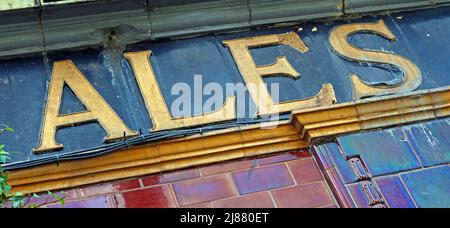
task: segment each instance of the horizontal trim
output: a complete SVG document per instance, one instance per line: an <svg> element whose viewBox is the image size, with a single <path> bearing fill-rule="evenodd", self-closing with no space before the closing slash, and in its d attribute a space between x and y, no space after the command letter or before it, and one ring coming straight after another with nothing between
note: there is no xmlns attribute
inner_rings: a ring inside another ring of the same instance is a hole
<svg viewBox="0 0 450 228"><path fill-rule="evenodd" d="M298 129L302 138L308 143L328 137L355 132L387 127L410 123L427 120L446 117L450 115L450 87L438 88L440 89L426 90L404 94L360 100L352 102L339 104L328 107L324 107L301 110L293 113L292 120L293 125Z"/></svg>
<svg viewBox="0 0 450 228"><path fill-rule="evenodd" d="M230 160L304 148L306 144L300 138L296 130L290 123L285 121L280 123L278 127L271 129L261 129L259 125L245 128L235 128L199 135L159 142L152 144L122 150L102 156L85 160L65 161L58 164L45 165L27 169L10 171L10 182L15 192L38 192L58 189L71 188L77 186L125 178L141 176L199 165L215 163Z"/></svg>

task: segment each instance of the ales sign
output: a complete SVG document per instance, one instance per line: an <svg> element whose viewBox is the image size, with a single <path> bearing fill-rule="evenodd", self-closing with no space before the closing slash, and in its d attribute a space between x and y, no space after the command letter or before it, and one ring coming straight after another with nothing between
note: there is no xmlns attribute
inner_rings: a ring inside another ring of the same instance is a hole
<svg viewBox="0 0 450 228"><path fill-rule="evenodd" d="M349 22L332 22L285 28L269 29L244 33L205 36L196 38L135 44L126 47L112 40L100 50L96 49L52 53L42 56L2 61L0 65L0 100L3 107L0 111L1 120L17 130L18 134L8 139L17 151L30 152L16 156L14 160L30 159L51 151L70 151L93 148L102 144L139 135L140 131L155 132L197 127L221 122L263 118L306 108L331 105L335 103L417 90L447 86L450 81L446 75L450 70L450 14L434 9L436 15L416 12L376 18L365 18Z"/></svg>

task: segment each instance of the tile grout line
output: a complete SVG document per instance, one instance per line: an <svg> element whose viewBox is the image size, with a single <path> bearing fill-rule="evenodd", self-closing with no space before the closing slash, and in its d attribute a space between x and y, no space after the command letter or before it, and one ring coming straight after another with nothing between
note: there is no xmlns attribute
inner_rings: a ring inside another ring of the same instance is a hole
<svg viewBox="0 0 450 228"><path fill-rule="evenodd" d="M417 208L419 208L418 204L415 201L415 200L412 195L406 184L403 179L401 175L398 176L398 177L400 180L405 189L408 194L408 195L415 206Z"/></svg>
<svg viewBox="0 0 450 228"><path fill-rule="evenodd" d="M321 175L322 179L324 182L327 188L328 192L333 199L334 204L338 206L339 204L334 193L332 192L334 192L327 180L326 176L325 178L325 173L321 170L320 166L315 157L316 156L312 156L312 159L316 167L319 171ZM338 193L337 195L339 195ZM330 178L331 180L331 177Z"/></svg>
<svg viewBox="0 0 450 228"><path fill-rule="evenodd" d="M179 202L178 198L172 185L173 184L167 184L168 187L172 197L173 197L175 203L175 207L177 208L181 208L181 204Z"/></svg>
<svg viewBox="0 0 450 228"><path fill-rule="evenodd" d="M287 168L289 174L292 180L293 180L294 186L298 186L298 184L295 177L294 176L290 167L287 162L285 163L284 163Z"/></svg>
<svg viewBox="0 0 450 228"><path fill-rule="evenodd" d="M267 191L272 202L275 208L278 208L278 206L275 201L271 191Z"/></svg>

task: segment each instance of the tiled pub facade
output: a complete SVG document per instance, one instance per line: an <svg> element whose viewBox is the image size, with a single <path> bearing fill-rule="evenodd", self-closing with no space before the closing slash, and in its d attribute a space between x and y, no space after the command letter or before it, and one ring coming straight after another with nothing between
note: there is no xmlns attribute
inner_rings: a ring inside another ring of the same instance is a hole
<svg viewBox="0 0 450 228"><path fill-rule="evenodd" d="M11 154L11 162L2 166L10 173L9 180L14 190L28 192L65 191L66 207L152 208L221 207L312 207L319 208L350 207L450 207L450 143L448 139L450 108L449 66L445 60L450 58L448 50L449 0L429 1L403 0L401 5L393 0L385 1L273 0L251 1L181 0L176 2L143 0L92 1L70 0L73 4L48 5L42 1L28 0L38 5L26 6L0 3L0 15L7 19L0 23L0 58L0 96L4 109L0 108L1 124L8 122L15 130L15 134L3 135L1 143L20 153ZM138 75L126 55L137 51L150 56L141 59L156 69L163 93L161 107L168 106L169 87L179 81L188 82L199 73L208 75L207 79L225 86L229 81L245 83L247 76L228 42L236 38L243 42L277 37L276 47L269 42L259 49L247 47L261 77L266 77L268 64L282 57L303 75L302 81L280 80L284 100L292 102L317 94L322 84L328 98L312 106L289 109L291 115L282 115L282 121L273 122L279 127L266 131L257 124L266 121L259 118L239 119L173 127L170 131L155 131L154 117L146 101L157 93L144 93L138 82ZM402 88L405 83L394 83L396 90L362 96L355 94L357 88L347 75L358 74L365 81L376 84L392 83L401 79L398 74L392 82L387 74L405 72L401 66L394 72L389 61L384 62L339 56L332 41L347 40L346 34L331 36L335 29L351 26L356 33L366 33L360 23L370 27L382 25L392 31L394 39L381 41L377 29L349 40L365 52L379 50L382 56L397 54L412 60L423 73L402 76L415 79L412 88ZM48 128L61 130L60 134L44 134L46 107L54 107L49 100L60 101L55 116L72 116L90 111L76 93L90 87L94 85L89 97L98 93L101 98L90 104L105 103L118 113L118 118L136 133L117 131L113 142L104 143L105 130L96 119L70 122ZM51 85L55 75L55 66L65 66L78 79L76 84L62 80L59 96L50 96ZM59 145L39 151L43 136L57 138ZM380 66L389 72L371 71ZM57 204L46 204L42 207L61 207ZM36 204L44 203L47 197L41 197Z"/></svg>
<svg viewBox="0 0 450 228"><path fill-rule="evenodd" d="M295 151L259 158L227 162L172 172L71 189L66 192L66 207L149 208L295 208L303 207L316 208L355 207L361 208L376 207L450 207L450 152L450 144L447 138L448 120L444 119L400 127L343 136L337 138L331 142L315 145L311 151ZM45 207L59 207L59 205L48 205Z"/></svg>

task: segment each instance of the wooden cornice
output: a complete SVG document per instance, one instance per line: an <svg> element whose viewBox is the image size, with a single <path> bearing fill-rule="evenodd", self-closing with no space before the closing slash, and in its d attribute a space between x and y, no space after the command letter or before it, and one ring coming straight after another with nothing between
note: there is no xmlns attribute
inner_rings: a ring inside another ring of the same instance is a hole
<svg viewBox="0 0 450 228"><path fill-rule="evenodd" d="M314 108L296 111L292 115L292 123L298 130L302 139L303 139L309 144L313 141L332 136L374 129L383 128L439 118L450 116L450 87L444 87L438 89L418 91L400 95L395 95L361 100L324 107Z"/></svg>
<svg viewBox="0 0 450 228"><path fill-rule="evenodd" d="M67 161L25 169L10 171L10 182L15 192L38 192L76 187L83 185L158 173L200 165L209 164L230 160L305 148L318 139L356 132L399 125L409 124L414 122L446 117L450 115L450 87L420 91L406 94L366 99L353 102L303 110L293 112L291 121L273 123L274 127L261 129L260 125L250 126L243 128L235 128L153 143L142 146L129 148L98 157L81 160Z"/></svg>

